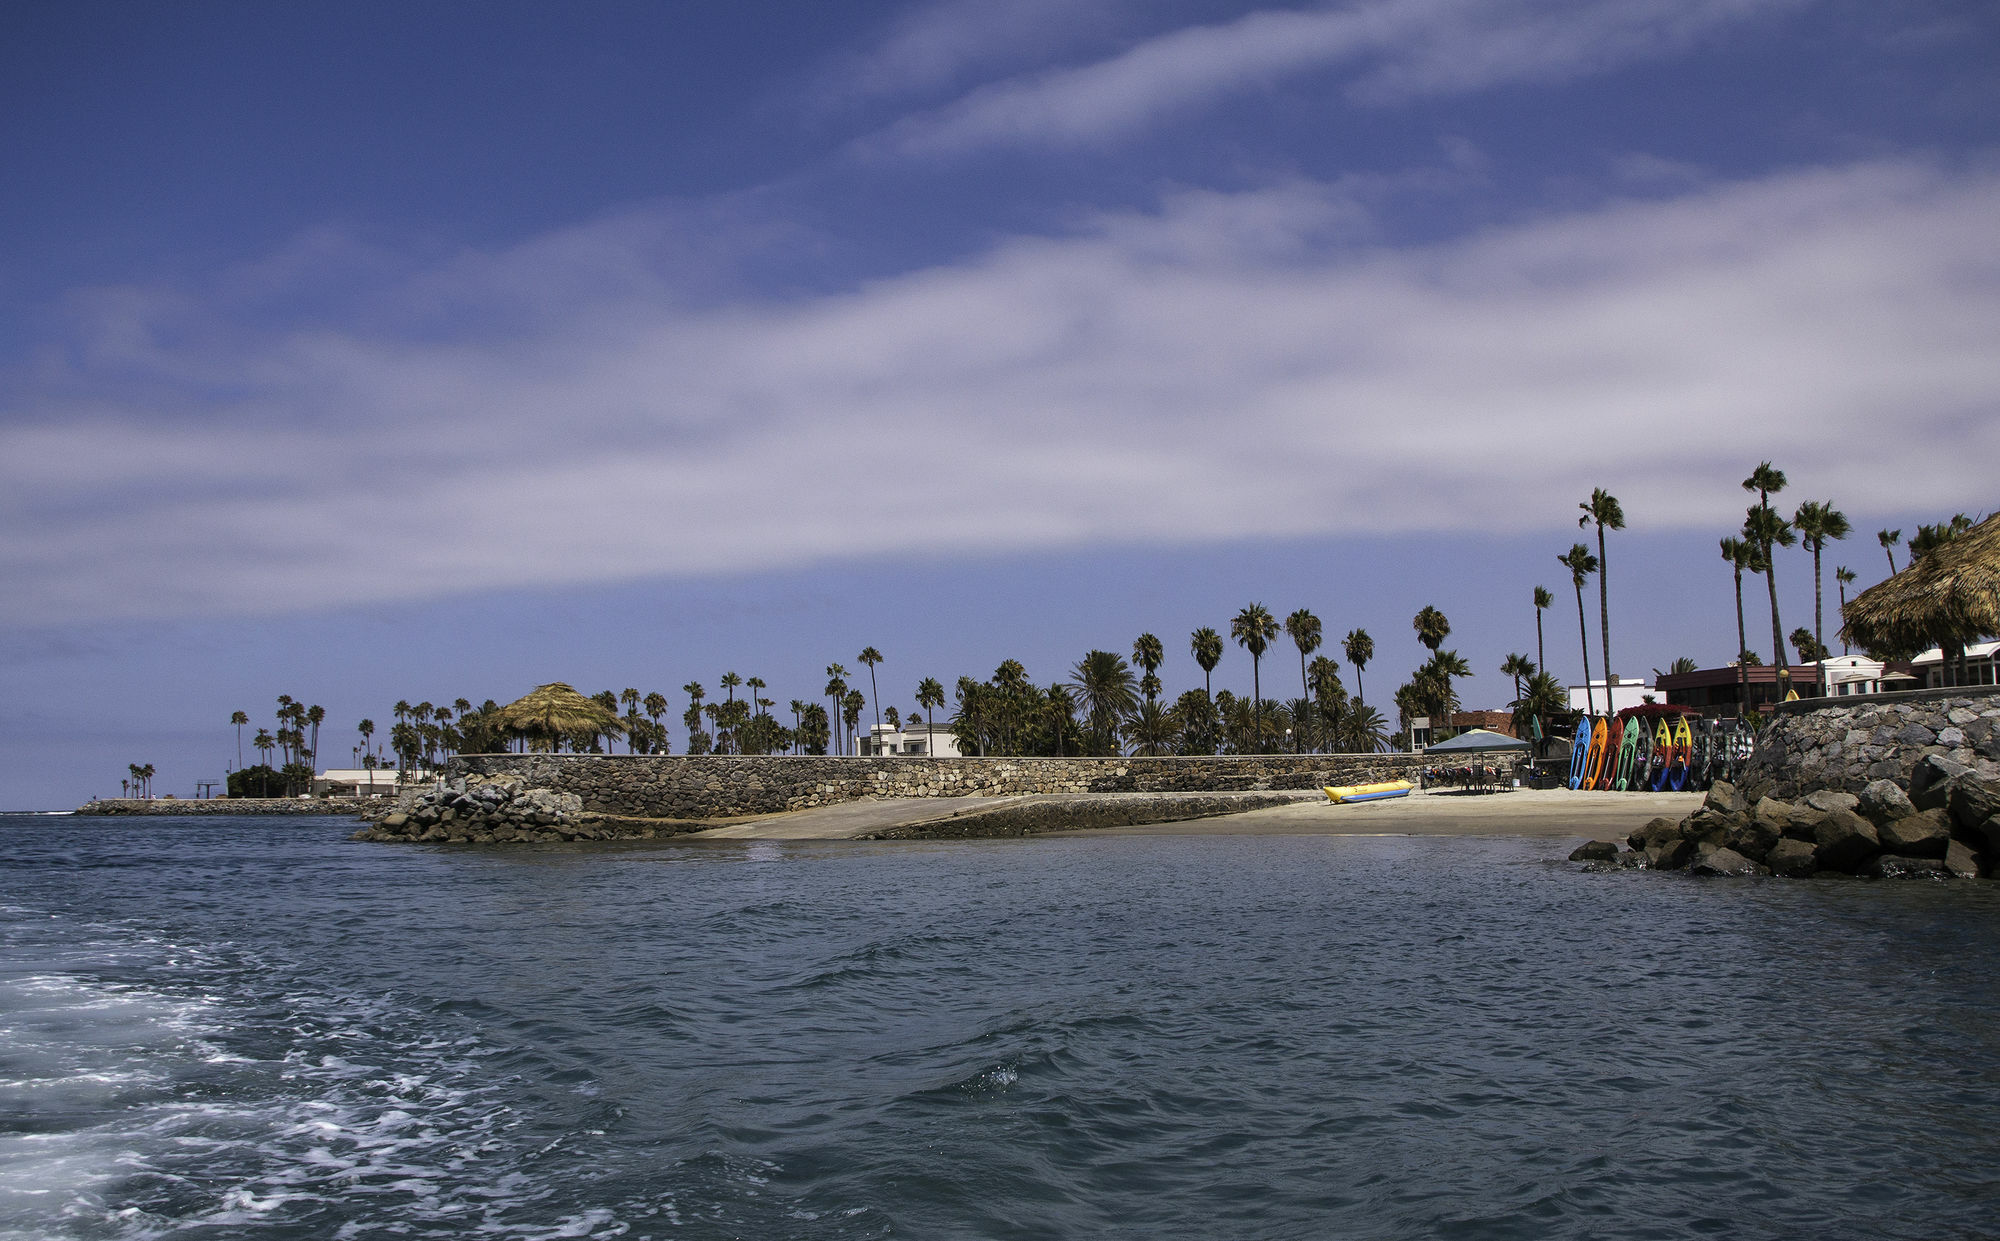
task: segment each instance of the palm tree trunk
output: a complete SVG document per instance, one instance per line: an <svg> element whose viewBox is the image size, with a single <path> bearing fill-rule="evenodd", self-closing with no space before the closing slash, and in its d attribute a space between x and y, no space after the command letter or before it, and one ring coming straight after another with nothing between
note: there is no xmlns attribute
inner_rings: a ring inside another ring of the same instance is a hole
<svg viewBox="0 0 2000 1241"><path fill-rule="evenodd" d="M1764 566L1772 615L1774 659L1776 671L1775 701L1783 701L1789 688L1790 679L1788 662L1784 654L1782 629L1775 585L1775 568L1770 548L1766 547Z"/></svg>
<svg viewBox="0 0 2000 1241"><path fill-rule="evenodd" d="M1884 544L1885 555L1888 559L1891 572L1891 576L1894 576L1896 569L1894 563L1892 549L1886 544Z"/></svg>
<svg viewBox="0 0 2000 1241"><path fill-rule="evenodd" d="M1583 677L1585 682L1587 714L1595 715L1593 691L1589 674L1588 659L1587 627L1583 605L1580 581L1575 586L1579 617L1579 627L1583 665Z"/></svg>
<svg viewBox="0 0 2000 1241"><path fill-rule="evenodd" d="M1253 718L1255 726L1254 752L1262 753L1263 738L1261 721L1262 717L1262 704L1259 674L1260 656L1253 654L1253 697L1254 705Z"/></svg>
<svg viewBox="0 0 2000 1241"><path fill-rule="evenodd" d="M1823 590L1821 568L1822 547L1815 545L1814 551L1815 616L1814 637L1822 653L1816 664L1816 697L1826 697L1827 691L1823 634Z"/></svg>
<svg viewBox="0 0 2000 1241"><path fill-rule="evenodd" d="M1535 610L1537 630L1538 667L1543 672L1547 672L1546 656L1543 641L1543 627L1542 608L1538 607ZM1357 671L1357 685L1358 683L1358 669Z"/></svg>
<svg viewBox="0 0 2000 1241"><path fill-rule="evenodd" d="M1741 584L1742 570L1739 564L1734 573L1735 583L1736 609L1739 643L1739 717L1747 719L1748 697L1748 665L1745 658L1746 636Z"/></svg>
<svg viewBox="0 0 2000 1241"><path fill-rule="evenodd" d="M1600 630L1603 665L1607 680L1607 714L1615 714L1611 668L1608 645L1608 568L1603 525L1600 520L1597 527L1600 552L1598 573L1600 585Z"/></svg>

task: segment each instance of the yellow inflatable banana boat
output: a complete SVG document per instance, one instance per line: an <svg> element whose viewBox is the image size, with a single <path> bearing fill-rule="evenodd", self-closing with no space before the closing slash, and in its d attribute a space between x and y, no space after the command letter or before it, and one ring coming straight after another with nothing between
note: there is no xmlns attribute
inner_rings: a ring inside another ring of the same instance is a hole
<svg viewBox="0 0 2000 1241"><path fill-rule="evenodd" d="M1333 803L1342 803L1382 799L1404 796L1411 792L1413 785L1408 781L1389 782L1351 786L1328 786L1323 789Z"/></svg>

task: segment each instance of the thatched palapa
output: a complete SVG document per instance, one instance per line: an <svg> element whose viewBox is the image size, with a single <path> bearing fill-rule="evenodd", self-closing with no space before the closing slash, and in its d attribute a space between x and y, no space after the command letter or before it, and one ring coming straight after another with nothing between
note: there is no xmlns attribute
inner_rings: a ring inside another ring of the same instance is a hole
<svg viewBox="0 0 2000 1241"><path fill-rule="evenodd" d="M616 714L562 682L543 684L498 712L498 722L503 728L548 740L552 747L562 738L585 739L599 735L615 737L623 735L624 729Z"/></svg>
<svg viewBox="0 0 2000 1241"><path fill-rule="evenodd" d="M1939 545L1900 572L1851 599L1843 610L1842 636L1848 643L1876 652L1914 654L1935 645L1949 651L2000 633L2000 513L1995 513L1952 540Z"/></svg>

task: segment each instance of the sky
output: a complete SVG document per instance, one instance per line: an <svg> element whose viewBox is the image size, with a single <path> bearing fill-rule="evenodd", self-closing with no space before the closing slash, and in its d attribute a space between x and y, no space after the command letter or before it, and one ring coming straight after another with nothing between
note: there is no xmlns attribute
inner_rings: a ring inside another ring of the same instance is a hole
<svg viewBox="0 0 2000 1241"><path fill-rule="evenodd" d="M1838 564L1872 585L1890 569L1875 533L1993 509L2000 408L2000 14L1987 0L1372 0L1287 4L1190 0L690 0L686 3L24 3L0 6L0 809L61 808L116 789L128 763L156 765L155 791L187 795L238 763L231 711L269 727L279 693L326 707L321 764L348 765L359 719L388 720L394 701L509 700L546 681L666 693L737 670L783 705L874 644L882 703L909 709L920 678L985 677L1011 657L1046 685L1090 651L1160 635L1168 696L1201 683L1187 635L1257 602L1376 639L1360 688L1381 706L1423 658L1410 618L1436 605L1472 668L1467 707L1503 706L1510 652L1581 677L1576 597L1555 558L1580 536L1577 504L1601 486L1620 498L1629 525L1606 536L1613 668L1625 677L1734 652L1734 589L1716 543L1742 521L1745 476L1769 459L1791 479L1778 504L1830 500L1856 529L1822 564L1830 636ZM1794 548L1776 566L1785 631L1812 620L1813 560ZM1749 583L1751 646L1771 656L1762 580ZM1267 695L1298 673L1288 644L1261 664ZM1215 684L1248 693L1252 662L1232 647ZM1538 649L1532 588L1556 592Z"/></svg>

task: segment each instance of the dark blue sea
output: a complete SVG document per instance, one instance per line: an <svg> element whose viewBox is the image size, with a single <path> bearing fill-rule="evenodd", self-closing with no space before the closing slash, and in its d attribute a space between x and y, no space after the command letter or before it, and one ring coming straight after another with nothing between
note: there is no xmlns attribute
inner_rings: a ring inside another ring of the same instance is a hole
<svg viewBox="0 0 2000 1241"><path fill-rule="evenodd" d="M2000 885L1700 880L1678 875L1582 873L1557 841L1426 838L1069 837L990 842L541 846L500 851L348 842L345 820L102 820L0 817L0 1236L26 1238L1776 1238L1971 1238L2000 1234Z"/></svg>

